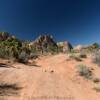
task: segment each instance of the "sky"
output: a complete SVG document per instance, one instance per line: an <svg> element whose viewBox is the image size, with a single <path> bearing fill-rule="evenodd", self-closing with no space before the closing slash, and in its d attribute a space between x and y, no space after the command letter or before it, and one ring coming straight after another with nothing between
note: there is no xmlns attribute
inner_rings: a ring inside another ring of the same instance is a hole
<svg viewBox="0 0 100 100"><path fill-rule="evenodd" d="M0 31L5 31L9 32L14 35L23 40L33 40L41 34L49 34L53 35L55 40L58 41L68 41L72 43L73 45L82 44L87 45L85 44L90 44L94 42L96 42L100 43L100 0L0 0Z"/></svg>

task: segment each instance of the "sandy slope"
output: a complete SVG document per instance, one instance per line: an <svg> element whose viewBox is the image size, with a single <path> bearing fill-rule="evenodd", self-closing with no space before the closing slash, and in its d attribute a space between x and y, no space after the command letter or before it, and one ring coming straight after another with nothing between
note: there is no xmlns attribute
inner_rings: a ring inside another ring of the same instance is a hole
<svg viewBox="0 0 100 100"><path fill-rule="evenodd" d="M63 54L58 54L60 55L53 56L41 57L41 58L36 60L37 64L41 67L29 66L28 66L21 64L13 64L14 67L12 68L0 68L0 83L14 83L18 84L19 87L23 87L22 88L21 90L18 90L18 94L16 95L13 94L9 96L5 95L4 96L0 96L0 100L100 100L100 94L93 90L93 87L96 85L91 81L87 80L81 77L77 74L77 69L78 68L74 67L80 63L84 63L92 68L94 68L94 72L98 74L100 77L100 69L95 65L90 62L91 61L87 59L82 61L83 62L79 62L72 60L71 61L67 60L67 55Z"/></svg>

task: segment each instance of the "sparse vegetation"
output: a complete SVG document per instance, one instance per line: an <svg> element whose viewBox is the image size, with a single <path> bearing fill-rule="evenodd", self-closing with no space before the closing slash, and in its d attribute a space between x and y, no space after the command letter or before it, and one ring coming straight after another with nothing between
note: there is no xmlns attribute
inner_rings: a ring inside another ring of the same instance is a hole
<svg viewBox="0 0 100 100"><path fill-rule="evenodd" d="M70 53L69 56L69 58L73 59L77 61L82 61L82 60L78 54L76 53Z"/></svg>
<svg viewBox="0 0 100 100"><path fill-rule="evenodd" d="M4 32L0 32L0 57L3 58L8 58L6 59L11 58L17 58L18 57L18 53L19 53L21 47L21 43L16 37L8 35L8 33Z"/></svg>
<svg viewBox="0 0 100 100"><path fill-rule="evenodd" d="M30 57L29 55L30 59L34 59L38 58L38 54L36 53L30 53Z"/></svg>
<svg viewBox="0 0 100 100"><path fill-rule="evenodd" d="M4 83L0 84L0 89L9 89L18 90L22 88L20 87L18 87L17 84L11 84Z"/></svg>
<svg viewBox="0 0 100 100"><path fill-rule="evenodd" d="M58 53L58 48L56 42L54 42L52 37L48 35L47 36L43 35L45 36L40 36L34 44L33 43L31 46L29 41L22 41L18 40L15 36L11 36L9 33L5 32L0 32L0 58L10 59L14 59L12 58L17 59L15 60L21 63L27 63L29 59L34 59L38 58L38 55L41 54L49 53L53 54Z"/></svg>
<svg viewBox="0 0 100 100"><path fill-rule="evenodd" d="M81 53L80 51L79 56L81 58L87 58L87 55L85 53Z"/></svg>
<svg viewBox="0 0 100 100"><path fill-rule="evenodd" d="M51 52L49 53L54 54L58 52L58 48L56 46L52 46L48 45L47 50L47 52Z"/></svg>
<svg viewBox="0 0 100 100"><path fill-rule="evenodd" d="M25 51L24 51L20 53L18 57L18 62L26 64L27 62L28 64L28 56Z"/></svg>
<svg viewBox="0 0 100 100"><path fill-rule="evenodd" d="M100 87L95 87L93 88L96 92L100 92Z"/></svg>
<svg viewBox="0 0 100 100"><path fill-rule="evenodd" d="M100 78L94 78L93 81L95 83L99 83L100 82Z"/></svg>
<svg viewBox="0 0 100 100"><path fill-rule="evenodd" d="M99 67L100 65L100 50L95 50L91 55L91 56L93 63L96 63Z"/></svg>
<svg viewBox="0 0 100 100"><path fill-rule="evenodd" d="M21 88L23 87L19 87L17 84L13 84L3 83L1 84L0 85L0 96L5 96L18 95L19 94L19 90L23 89Z"/></svg>
<svg viewBox="0 0 100 100"><path fill-rule="evenodd" d="M79 75L85 77L87 79L92 79L92 71L85 65L79 65L77 66Z"/></svg>

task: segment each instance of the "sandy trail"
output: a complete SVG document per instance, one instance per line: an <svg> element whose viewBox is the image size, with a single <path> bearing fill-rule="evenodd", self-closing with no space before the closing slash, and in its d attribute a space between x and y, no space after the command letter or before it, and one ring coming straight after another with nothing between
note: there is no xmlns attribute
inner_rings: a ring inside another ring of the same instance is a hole
<svg viewBox="0 0 100 100"><path fill-rule="evenodd" d="M64 54L60 54L60 55L45 57L43 57L37 60L37 65L41 66L40 67L28 66L17 64L14 66L18 67L16 68L4 68L0 69L0 75L1 73L0 79L1 81L9 83L15 82L19 84L19 86L21 86L24 88L20 91L19 92L19 96L8 96L2 97L2 95L0 100L100 100L100 94L97 93L92 89L94 84L91 82L77 76L75 65L77 65L77 62L73 61L67 61L67 56ZM90 64L87 60L82 63L86 62L84 63Z"/></svg>

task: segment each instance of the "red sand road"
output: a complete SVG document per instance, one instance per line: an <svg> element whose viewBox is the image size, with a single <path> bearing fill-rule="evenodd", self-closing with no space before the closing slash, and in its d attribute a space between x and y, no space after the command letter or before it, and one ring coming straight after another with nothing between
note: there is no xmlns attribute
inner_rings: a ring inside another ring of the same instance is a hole
<svg viewBox="0 0 100 100"><path fill-rule="evenodd" d="M18 95L14 95L12 94L11 96L3 95L5 96L0 96L0 100L100 100L100 93L98 93L94 90L93 89L95 85L92 81L84 79L78 75L76 65L80 64L82 63L95 68L95 74L96 72L100 73L100 69L94 64L94 66L87 57L86 61L85 58L82 62L78 62L73 60L67 60L67 55L65 54L58 54L60 55L50 56L46 56L36 60L38 66L40 66L41 67L22 65L24 64L19 64L17 63L13 65L15 67L13 68L0 68L0 83L14 83L19 84L17 85L23 88L20 91L19 89ZM100 77L100 74L98 74L99 75Z"/></svg>

